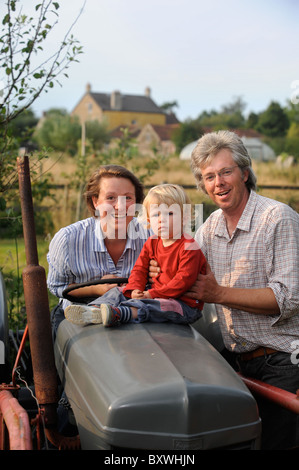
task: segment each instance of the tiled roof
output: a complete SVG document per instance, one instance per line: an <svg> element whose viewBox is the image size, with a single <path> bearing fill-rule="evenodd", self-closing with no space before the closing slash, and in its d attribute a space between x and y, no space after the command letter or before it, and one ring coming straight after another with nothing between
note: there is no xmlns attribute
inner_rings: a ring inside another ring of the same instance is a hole
<svg viewBox="0 0 299 470"><path fill-rule="evenodd" d="M150 97L143 95L131 95L121 94L121 105L119 111L141 112L144 113L154 113L165 114L154 102ZM90 94L100 107L104 111L112 111L117 110L111 107L111 94L101 93L97 93L91 92Z"/></svg>
<svg viewBox="0 0 299 470"><path fill-rule="evenodd" d="M152 124L151 126L160 138L162 141L171 140L171 138L175 130L178 129L179 125L180 124L174 124L158 125L154 125Z"/></svg>

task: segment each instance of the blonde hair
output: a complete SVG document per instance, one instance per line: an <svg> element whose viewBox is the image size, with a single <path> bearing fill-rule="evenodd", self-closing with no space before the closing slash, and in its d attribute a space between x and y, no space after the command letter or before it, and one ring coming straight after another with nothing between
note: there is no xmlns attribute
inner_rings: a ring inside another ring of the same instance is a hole
<svg viewBox="0 0 299 470"><path fill-rule="evenodd" d="M147 194L144 200L143 205L144 210L141 217L145 223L146 220L149 227L150 212L150 208L151 204L159 204L157 205L165 204L169 206L176 204L180 207L182 218L183 221L184 209L184 205L191 205L191 201L185 191L180 185L172 184L162 184L151 188ZM184 216L184 226L186 221Z"/></svg>
<svg viewBox="0 0 299 470"><path fill-rule="evenodd" d="M183 209L184 204L190 204L191 202L188 196L182 187L178 185L174 184L162 184L151 188L147 194L144 200L144 205L146 209L154 198L159 204L163 203L168 205L175 204L179 204L182 209Z"/></svg>

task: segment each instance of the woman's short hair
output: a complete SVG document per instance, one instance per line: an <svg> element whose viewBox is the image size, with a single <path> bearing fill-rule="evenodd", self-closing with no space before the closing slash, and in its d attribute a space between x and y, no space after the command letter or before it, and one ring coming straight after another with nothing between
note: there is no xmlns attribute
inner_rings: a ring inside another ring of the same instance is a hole
<svg viewBox="0 0 299 470"><path fill-rule="evenodd" d="M139 180L133 173L124 167L117 165L103 165L96 170L91 176L86 186L86 189L84 195L88 209L93 216L95 216L95 208L93 202L93 197L98 197L100 189L100 183L102 178L110 178L114 177L119 178L125 178L131 181L135 188L136 203L141 204L144 198L144 191L142 183Z"/></svg>
<svg viewBox="0 0 299 470"><path fill-rule="evenodd" d="M247 170L248 172L248 178L245 184L249 190L251 189L256 190L256 177L253 171L251 159L247 150L242 140L235 132L224 130L220 131L205 134L199 139L197 144L191 155L191 168L196 179L198 187L206 193L201 171L203 167L210 163L215 156L223 149L228 149L232 154L233 159L242 171Z"/></svg>

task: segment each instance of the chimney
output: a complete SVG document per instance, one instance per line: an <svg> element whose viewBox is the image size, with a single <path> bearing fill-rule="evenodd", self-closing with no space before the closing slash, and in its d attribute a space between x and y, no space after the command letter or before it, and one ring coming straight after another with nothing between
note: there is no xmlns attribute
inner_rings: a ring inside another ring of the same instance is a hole
<svg viewBox="0 0 299 470"><path fill-rule="evenodd" d="M89 83L87 83L86 88L86 93L90 93L91 91L91 84Z"/></svg>
<svg viewBox="0 0 299 470"><path fill-rule="evenodd" d="M111 93L111 97L110 102L111 109L116 110L121 110L122 108L122 99L121 94L119 91L115 91Z"/></svg>
<svg viewBox="0 0 299 470"><path fill-rule="evenodd" d="M146 87L145 90L145 96L150 98L151 92L151 91L150 87Z"/></svg>

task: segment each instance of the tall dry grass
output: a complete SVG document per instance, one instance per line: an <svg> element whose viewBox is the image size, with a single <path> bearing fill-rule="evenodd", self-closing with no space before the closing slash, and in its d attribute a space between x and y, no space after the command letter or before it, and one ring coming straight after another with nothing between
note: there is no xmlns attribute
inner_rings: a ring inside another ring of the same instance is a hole
<svg viewBox="0 0 299 470"><path fill-rule="evenodd" d="M41 172L51 176L49 181L54 185L67 185L62 189L55 189L54 193L56 198L55 204L49 199L45 201L46 205L50 206L54 223L54 227L55 231L64 226L75 221L76 208L77 202L77 193L71 186L76 170L76 164L74 158L64 155L54 155L43 161ZM194 185L194 189L186 189L193 204L209 204L209 199L200 191L195 188L195 181L190 168L190 161L180 160L178 156L173 156L164 161L154 175L147 178L144 182L146 186L151 186L165 182L169 182L184 185ZM288 168L279 168L275 162L258 162L254 161L252 165L258 180L258 185L284 185L299 186L299 165ZM290 205L299 213L299 190L289 190L265 189L259 188L259 193L263 195L286 203ZM90 168L90 173L99 165L91 156L89 160ZM137 166L143 167L145 158L141 157L133 162ZM82 217L88 216L88 212L83 212Z"/></svg>

